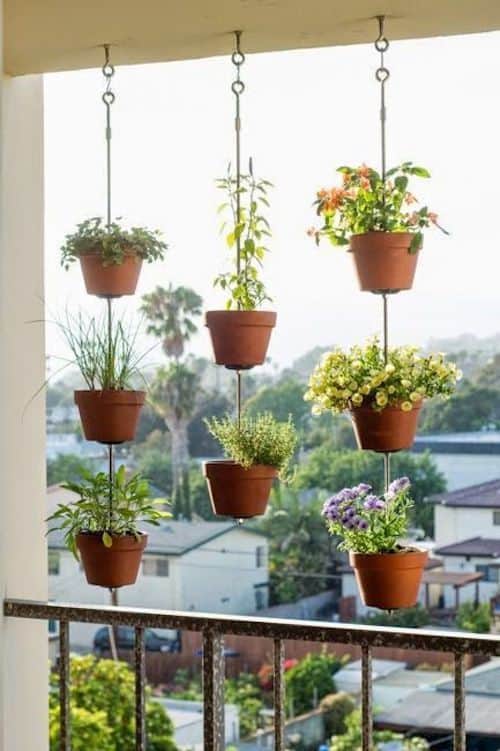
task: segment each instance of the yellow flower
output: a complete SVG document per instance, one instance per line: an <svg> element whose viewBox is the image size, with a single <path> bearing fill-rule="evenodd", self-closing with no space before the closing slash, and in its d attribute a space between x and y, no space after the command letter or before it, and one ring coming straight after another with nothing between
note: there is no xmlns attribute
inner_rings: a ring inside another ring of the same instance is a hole
<svg viewBox="0 0 500 751"><path fill-rule="evenodd" d="M367 395L370 393L371 389L369 384L365 384L361 386L359 390L363 395Z"/></svg>
<svg viewBox="0 0 500 751"><path fill-rule="evenodd" d="M363 396L359 393L354 393L351 400L355 406L359 406L362 404L363 400Z"/></svg>
<svg viewBox="0 0 500 751"><path fill-rule="evenodd" d="M314 404L312 407L311 411L313 415L317 416L322 414L322 410L323 411L321 406L317 404Z"/></svg>
<svg viewBox="0 0 500 751"><path fill-rule="evenodd" d="M377 405L382 407L387 405L388 399L387 395L384 391L380 391L376 393L376 401Z"/></svg>
<svg viewBox="0 0 500 751"><path fill-rule="evenodd" d="M410 400L414 403L419 402L421 399L421 394L420 394L416 392L412 392L410 395Z"/></svg>
<svg viewBox="0 0 500 751"><path fill-rule="evenodd" d="M413 408L412 402L408 401L404 401L401 405L401 410L405 412L408 412L412 410Z"/></svg>
<svg viewBox="0 0 500 751"><path fill-rule="evenodd" d="M385 372L390 374L394 373L396 369L393 363L387 363L385 367Z"/></svg>
<svg viewBox="0 0 500 751"><path fill-rule="evenodd" d="M396 390L395 386L391 385L389 386L388 386L387 390L389 394L394 394Z"/></svg>
<svg viewBox="0 0 500 751"><path fill-rule="evenodd" d="M403 387L403 388L407 389L411 387L411 381L410 381L407 379L402 379L401 384Z"/></svg>
<svg viewBox="0 0 500 751"><path fill-rule="evenodd" d="M351 381L348 385L349 389L354 392L357 391L358 387L358 383L355 381Z"/></svg>

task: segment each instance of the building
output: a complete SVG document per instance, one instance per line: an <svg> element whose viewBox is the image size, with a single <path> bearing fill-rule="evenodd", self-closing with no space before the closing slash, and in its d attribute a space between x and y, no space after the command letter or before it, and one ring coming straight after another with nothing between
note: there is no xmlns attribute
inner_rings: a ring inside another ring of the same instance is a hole
<svg viewBox="0 0 500 751"><path fill-rule="evenodd" d="M136 584L119 591L118 597L121 605L170 610L235 614L251 613L268 606L268 543L266 537L244 525L238 525L230 521L218 522L165 520L159 527L143 525L150 538L142 561L140 574ZM109 593L101 588L87 585L81 565L66 548L61 532L54 532L49 535L49 599L58 602L78 601L84 603L109 604ZM96 629L95 625L73 624L71 634L72 646L76 649L88 649ZM48 488L49 509L54 509L58 503L68 503L75 497L73 493L58 486Z"/></svg>

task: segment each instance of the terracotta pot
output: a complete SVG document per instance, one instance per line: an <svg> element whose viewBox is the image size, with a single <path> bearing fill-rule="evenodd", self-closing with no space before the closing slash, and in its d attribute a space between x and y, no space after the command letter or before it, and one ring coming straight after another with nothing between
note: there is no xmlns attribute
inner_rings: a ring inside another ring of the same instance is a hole
<svg viewBox="0 0 500 751"><path fill-rule="evenodd" d="M79 410L85 438L89 440L107 444L116 444L134 440L141 409L145 400L145 391L109 390L79 390L74 392L74 398Z"/></svg>
<svg viewBox="0 0 500 751"><path fill-rule="evenodd" d="M134 584L137 578L143 551L146 546L148 538L147 534L141 533L139 539L132 535L113 537L113 545L109 549L103 544L100 533L79 533L76 538L76 542L88 583L108 588L114 588Z"/></svg>
<svg viewBox="0 0 500 751"><path fill-rule="evenodd" d="M351 552L349 556L350 563L353 567L362 599L365 605L389 610L413 607L417 602L419 589L423 573L428 557L428 552L415 550L380 554L363 554Z"/></svg>
<svg viewBox="0 0 500 751"><path fill-rule="evenodd" d="M418 251L410 254L409 249L414 235L410 233L400 232L370 232L351 236L350 245L353 256L361 290L382 293L391 293L412 288L418 257Z"/></svg>
<svg viewBox="0 0 500 751"><path fill-rule="evenodd" d="M361 449L379 452L394 452L410 448L413 444L417 430L418 418L422 404L421 402L414 405L412 410L406 412L397 407L387 407L380 411L376 411L370 406L363 406L349 409L358 446Z"/></svg>
<svg viewBox="0 0 500 751"><path fill-rule="evenodd" d="M248 518L265 513L273 482L279 471L273 467L262 465L255 465L247 469L232 461L214 461L204 463L204 474L206 478L214 514L236 518Z"/></svg>
<svg viewBox="0 0 500 751"><path fill-rule="evenodd" d="M142 259L135 253L131 252L125 254L123 262L118 264L103 265L101 253L97 249L95 252L83 254L79 257L87 293L105 298L114 298L126 295L133 295L136 289L142 265Z"/></svg>
<svg viewBox="0 0 500 751"><path fill-rule="evenodd" d="M245 370L261 364L265 361L272 331L276 323L277 313L265 311L236 311L218 310L205 313L205 324L209 330L216 363L235 370Z"/></svg>

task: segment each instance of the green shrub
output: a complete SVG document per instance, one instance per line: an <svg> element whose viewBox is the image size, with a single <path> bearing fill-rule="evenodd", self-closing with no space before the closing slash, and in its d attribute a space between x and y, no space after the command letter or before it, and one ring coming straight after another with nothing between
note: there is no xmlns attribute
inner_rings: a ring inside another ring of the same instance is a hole
<svg viewBox="0 0 500 751"><path fill-rule="evenodd" d="M351 696L345 692L341 692L333 694L329 694L322 699L320 706L324 716L325 730L327 737L343 734L347 731L346 719L355 709L355 703Z"/></svg>
<svg viewBox="0 0 500 751"><path fill-rule="evenodd" d="M489 633L491 629L491 613L489 603L483 603L475 604L470 601L462 604L459 609L457 615L457 626L463 630L475 633Z"/></svg>
<svg viewBox="0 0 500 751"><path fill-rule="evenodd" d="M358 622L369 625L408 628L420 628L430 624L430 614L422 607L418 604L416 607L390 612L383 612L371 613Z"/></svg>
<svg viewBox="0 0 500 751"><path fill-rule="evenodd" d="M338 671L344 662L333 654L324 651L318 654L309 654L285 674L285 679L287 703L292 706L294 715L299 715L312 710L317 702L327 695L335 692L334 673Z"/></svg>

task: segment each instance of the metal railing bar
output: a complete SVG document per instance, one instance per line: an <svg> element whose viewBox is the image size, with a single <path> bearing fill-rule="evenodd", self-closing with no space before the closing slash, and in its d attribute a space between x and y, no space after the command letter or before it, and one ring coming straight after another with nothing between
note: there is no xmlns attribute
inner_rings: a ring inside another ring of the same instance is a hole
<svg viewBox="0 0 500 751"><path fill-rule="evenodd" d="M70 659L69 636L69 622L66 620L61 620L59 624L59 696L60 718L60 751L71 751L71 725L70 702Z"/></svg>
<svg viewBox="0 0 500 751"><path fill-rule="evenodd" d="M284 671L285 649L284 642L279 638L274 639L273 660L273 682L274 704L274 747L275 751L284 751L285 747L285 690Z"/></svg>
<svg viewBox="0 0 500 751"><path fill-rule="evenodd" d="M6 599L4 603L4 616L45 620L63 620L90 623L108 623L135 627L175 629L203 632L208 627L225 634L263 637L273 639L312 641L327 643L340 643L373 647L393 647L407 649L500 656L500 635L436 631L420 629L394 629L386 627L311 621L289 621L281 619L264 619L245 616L220 616L209 614L130 608L50 603L22 600Z"/></svg>
<svg viewBox="0 0 500 751"><path fill-rule="evenodd" d="M466 655L462 653L456 653L454 659L454 730L453 745L454 751L466 751L466 733L465 710L465 689Z"/></svg>
<svg viewBox="0 0 500 751"><path fill-rule="evenodd" d="M372 694L372 660L370 647L363 644L362 649L361 664L362 668L361 679L361 703L362 725L362 751L372 751L373 743L373 717Z"/></svg>
<svg viewBox="0 0 500 751"><path fill-rule="evenodd" d="M146 681L146 663L145 640L145 633L143 627L135 627L135 735L136 739L135 746L136 751L146 751L146 712L145 703Z"/></svg>
<svg viewBox="0 0 500 751"><path fill-rule="evenodd" d="M204 739L203 745L204 751L224 751L225 746L224 707L224 683L225 677L223 648L224 638L221 633L211 629L203 632L203 665Z"/></svg>

